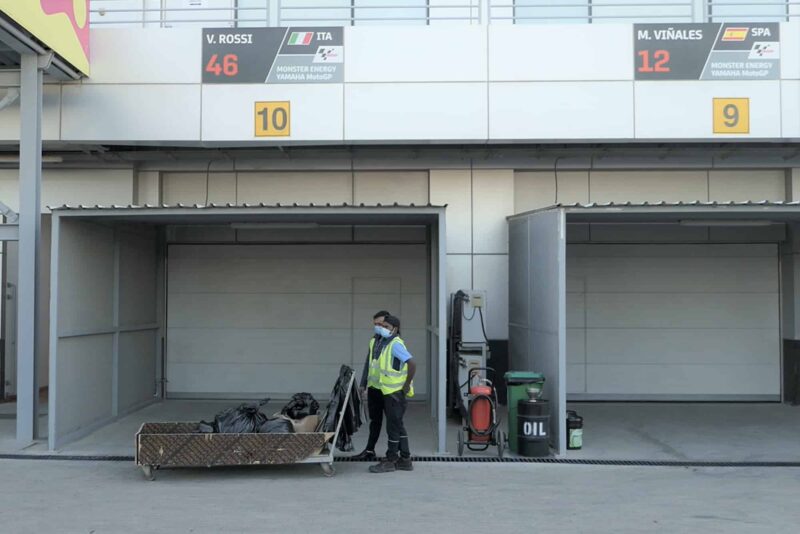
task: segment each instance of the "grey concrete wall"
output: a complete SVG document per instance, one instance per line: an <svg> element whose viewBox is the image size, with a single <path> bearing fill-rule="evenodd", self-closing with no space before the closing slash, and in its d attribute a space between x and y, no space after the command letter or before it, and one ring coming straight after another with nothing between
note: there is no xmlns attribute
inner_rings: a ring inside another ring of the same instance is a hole
<svg viewBox="0 0 800 534"><path fill-rule="evenodd" d="M37 380L40 388L46 388L49 383L49 299L50 277L50 242L51 219L49 214L43 214L41 225L40 260L38 308L39 331L38 329ZM17 242L7 242L6 253L6 282L12 286L4 289L6 297L6 328L4 334L6 341L5 353L6 369L6 396L16 395L16 360L17 356L16 347L16 318L18 271L18 247Z"/></svg>
<svg viewBox="0 0 800 534"><path fill-rule="evenodd" d="M65 204L102 205L118 204L125 205L132 202L134 194L134 172L130 169L68 169L46 168L42 174L42 194L41 203L42 211L46 212L48 206L56 206ZM18 210L18 184L19 172L15 169L1 169L0 174L0 199L13 209Z"/></svg>
<svg viewBox="0 0 800 534"><path fill-rule="evenodd" d="M69 220L58 225L55 255L56 268L54 293L56 318L51 326L56 332L55 340L51 329L51 358L50 425L49 440L51 449L57 448L71 435L88 430L112 416L112 401L114 301L114 276L115 256L114 233L112 228L88 222Z"/></svg>
<svg viewBox="0 0 800 534"><path fill-rule="evenodd" d="M539 372L545 375L544 397L550 401L551 413L550 442L558 454L565 454L564 431L566 408L566 258L565 218L562 210L535 213L518 219L512 219L509 224L509 291L510 307L509 345L510 369Z"/></svg>
<svg viewBox="0 0 800 534"><path fill-rule="evenodd" d="M787 228L787 240L780 245L781 277L782 329L783 339L800 339L800 224L789 224Z"/></svg>
<svg viewBox="0 0 800 534"><path fill-rule="evenodd" d="M53 230L53 284L50 307L55 313L51 315L50 342L50 399L49 444L51 449L56 449L154 398L157 348L156 277L158 266L155 233L151 228L126 227L120 228L67 218L57 218Z"/></svg>
<svg viewBox="0 0 800 534"><path fill-rule="evenodd" d="M38 281L37 315L39 320L37 335L37 381L40 389L49 386L49 320L50 275L51 233L51 215L43 214L41 223L40 252L40 261Z"/></svg>
<svg viewBox="0 0 800 534"><path fill-rule="evenodd" d="M428 261L426 244L342 244L330 245L264 244L232 245L171 245L169 251L169 281L168 388L171 396L221 396L234 399L242 396L287 398L300 389L316 394L327 394L331 378L343 363L359 368L363 363L372 315L378 309L389 309L401 318L403 336L418 365L415 387L423 399L427 392L429 367L427 345ZM274 239L279 230L267 230Z"/></svg>
<svg viewBox="0 0 800 534"><path fill-rule="evenodd" d="M569 243L676 243L776 243L784 241L788 235L786 225L778 224L762 227L718 227L688 226L677 224L603 224L573 223L567 225L567 238Z"/></svg>
<svg viewBox="0 0 800 534"><path fill-rule="evenodd" d="M118 300L118 366L117 414L122 414L152 399L155 393L155 385L157 350L157 330L153 327L157 322L156 286L158 261L154 230L147 228L130 228L116 232L119 251ZM146 330L124 331L129 328L149 328Z"/></svg>
<svg viewBox="0 0 800 534"><path fill-rule="evenodd" d="M525 369L528 364L529 333L531 320L530 315L530 279L529 275L530 261L530 238L528 221L524 218L509 220L509 368L514 370L519 369Z"/></svg>
<svg viewBox="0 0 800 534"><path fill-rule="evenodd" d="M681 398L704 400L738 399L775 400L780 392L779 277L776 244L660 244L570 244L567 249L567 353L568 391L572 399L631 400L659 400Z"/></svg>
<svg viewBox="0 0 800 534"><path fill-rule="evenodd" d="M120 333L118 363L118 414L124 414L153 399L156 391L156 346L157 339L155 330L146 331L128 332Z"/></svg>
<svg viewBox="0 0 800 534"><path fill-rule="evenodd" d="M514 178L514 209L516 214L558 203L616 202L701 201L711 201L786 200L785 173L783 169L758 169L724 170L699 169L693 170L643 170L637 170L549 171L516 171Z"/></svg>
<svg viewBox="0 0 800 534"><path fill-rule="evenodd" d="M356 171L342 169L343 165L319 164L309 161L295 165L299 170L256 170L257 166L246 162L228 163L214 163L209 174L202 166L191 172L175 172L175 165L153 164L150 170L138 173L139 202L194 203L214 202L249 203L402 202L447 204L447 292L459 289L484 289L488 291L486 310L487 334L492 339L508 339L508 242L506 216L558 203L680 200L684 201L785 200L787 196L784 169L714 170L710 169L680 170L572 170L566 171L477 168L433 168L422 170L404 170L402 162L356 161ZM665 242L742 242L743 230L693 228L625 230L626 236L612 228L593 227L591 231L592 238L608 241L641 242L643 236ZM747 240L773 242L782 238L755 228L759 235L747 235ZM206 240L231 240L232 230L211 233L205 228ZM329 229L331 240L341 240L346 230ZM426 165L409 159L404 165L417 169ZM252 233L255 240L265 237L264 231ZM359 166L380 169L367 171L358 170Z"/></svg>
<svg viewBox="0 0 800 534"><path fill-rule="evenodd" d="M562 210L532 214L529 219L531 248L530 274L531 316L530 370L541 372L546 376L544 395L551 402L551 443L558 454L565 455L564 430L566 411L566 260L565 216Z"/></svg>

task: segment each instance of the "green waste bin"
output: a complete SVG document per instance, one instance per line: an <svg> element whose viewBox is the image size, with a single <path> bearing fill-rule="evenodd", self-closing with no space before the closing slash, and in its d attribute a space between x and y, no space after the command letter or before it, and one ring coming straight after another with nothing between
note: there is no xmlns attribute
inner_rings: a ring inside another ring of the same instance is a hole
<svg viewBox="0 0 800 534"><path fill-rule="evenodd" d="M527 389L533 384L538 384L541 389L545 381L544 374L526 371L508 371L504 376L506 382L507 388L508 422L508 445L513 452L517 452L518 445L517 434L518 405L519 401L528 399Z"/></svg>

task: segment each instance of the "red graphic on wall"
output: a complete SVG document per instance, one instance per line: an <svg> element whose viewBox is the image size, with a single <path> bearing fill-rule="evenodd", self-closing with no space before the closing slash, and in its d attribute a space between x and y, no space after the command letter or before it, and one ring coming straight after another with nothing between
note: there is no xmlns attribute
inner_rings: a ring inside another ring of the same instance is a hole
<svg viewBox="0 0 800 534"><path fill-rule="evenodd" d="M40 0L40 4L43 12L49 15L65 14L69 19L84 51L88 59L89 55L89 0ZM85 3L84 7L79 5ZM78 12L82 9L84 11Z"/></svg>

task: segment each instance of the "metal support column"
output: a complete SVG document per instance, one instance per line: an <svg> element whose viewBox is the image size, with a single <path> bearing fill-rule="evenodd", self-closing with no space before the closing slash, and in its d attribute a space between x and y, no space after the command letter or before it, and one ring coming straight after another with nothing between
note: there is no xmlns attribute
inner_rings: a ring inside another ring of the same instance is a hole
<svg viewBox="0 0 800 534"><path fill-rule="evenodd" d="M40 68L38 55L33 54L21 54L21 75L20 118L21 122L19 180L19 263L17 345L18 349L17 376L17 440L22 447L38 438L38 382L36 374L37 354L37 287L39 267L40 218L41 162L42 144L41 129L43 72Z"/></svg>
<svg viewBox="0 0 800 534"><path fill-rule="evenodd" d="M268 0L267 7L268 27L277 27L281 25L281 0Z"/></svg>
<svg viewBox="0 0 800 534"><path fill-rule="evenodd" d="M486 25L490 24L491 18L491 0L483 0L478 2L477 9L478 7L478 21L479 25ZM470 16L472 16L472 8L470 8ZM512 20L512 23L516 22Z"/></svg>
<svg viewBox="0 0 800 534"><path fill-rule="evenodd" d="M707 7L706 0L692 0L691 5L691 14L692 22L697 23L702 23L707 21L708 12Z"/></svg>
<svg viewBox="0 0 800 534"><path fill-rule="evenodd" d="M440 212L436 226L437 238L436 243L438 249L431 252L438 255L437 267L438 267L436 288L438 293L436 296L438 317L436 321L438 350L436 364L438 368L437 377L439 382L436 389L437 398L436 402L438 411L437 420L437 453L442 454L447 454L447 442L446 438L447 422L447 373L448 369L447 354L447 304L448 300L447 289L447 277L446 220L445 212Z"/></svg>

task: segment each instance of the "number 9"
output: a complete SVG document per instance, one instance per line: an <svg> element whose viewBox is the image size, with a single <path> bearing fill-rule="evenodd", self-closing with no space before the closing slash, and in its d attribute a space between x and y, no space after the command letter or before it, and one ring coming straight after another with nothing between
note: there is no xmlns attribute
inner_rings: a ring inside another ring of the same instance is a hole
<svg viewBox="0 0 800 534"><path fill-rule="evenodd" d="M724 106L723 111L723 115L726 120L724 122L725 126L731 128L737 126L739 119L739 110L737 105L733 104L728 104Z"/></svg>

